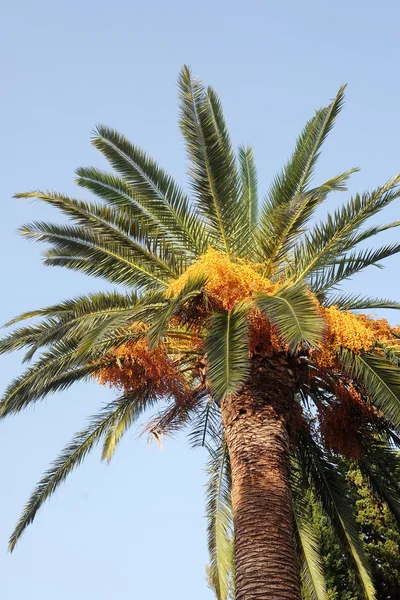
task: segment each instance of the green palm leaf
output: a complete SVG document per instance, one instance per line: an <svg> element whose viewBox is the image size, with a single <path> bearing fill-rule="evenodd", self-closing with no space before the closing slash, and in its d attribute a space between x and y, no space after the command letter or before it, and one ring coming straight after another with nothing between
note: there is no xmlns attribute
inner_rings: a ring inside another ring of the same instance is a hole
<svg viewBox="0 0 400 600"><path fill-rule="evenodd" d="M154 348L165 334L170 319L176 314L185 303L202 293L206 281L206 277L202 275L194 278L189 278L188 280L180 292L174 297L166 300L164 306L159 310L151 324L148 334L148 338L150 343L150 347Z"/></svg>
<svg viewBox="0 0 400 600"><path fill-rule="evenodd" d="M240 146L238 152L238 160L242 194L240 204L245 215L244 218L246 225L243 235L246 237L247 252L249 253L254 242L254 235L256 230L258 218L258 206L257 173L254 158L253 149L249 147Z"/></svg>
<svg viewBox="0 0 400 600"><path fill-rule="evenodd" d="M324 322L318 312L318 309L307 291L305 287L297 285L280 289L273 296L262 292L255 293L255 304L268 318L271 323L277 328L278 332L282 338L289 346L292 351L300 344L316 345L320 340L322 336L324 328Z"/></svg>
<svg viewBox="0 0 400 600"><path fill-rule="evenodd" d="M31 404L43 398L48 394L67 389L75 382L85 380L108 363L103 360L93 361L88 364L80 360L76 341L56 343L49 351L42 354L35 364L14 380L6 389L0 401L0 418L19 412Z"/></svg>
<svg viewBox="0 0 400 600"><path fill-rule="evenodd" d="M386 361L384 356L376 353L368 353L356 354L346 348L341 348L338 356L346 371L364 384L377 408L383 412L386 418L390 420L396 428L400 428L400 369Z"/></svg>
<svg viewBox="0 0 400 600"><path fill-rule="evenodd" d="M245 303L239 303L231 310L213 314L210 320L205 342L208 362L208 376L214 398L220 403L228 394L234 394L246 380L249 373L249 365L247 339L248 323L247 317L249 310L249 305Z"/></svg>
<svg viewBox="0 0 400 600"><path fill-rule="evenodd" d="M238 191L236 164L222 112L221 104L215 93L210 89L206 92L200 82L192 79L189 69L185 66L179 79L181 106L180 127L187 144L187 150L191 162L190 173L193 184L193 189L199 208L206 219L209 221L213 238L228 254L234 249L238 241L235 237L240 210L237 197Z"/></svg>
<svg viewBox="0 0 400 600"><path fill-rule="evenodd" d="M292 250L295 245L298 241L300 236L306 229L306 225L313 215L317 207L324 202L328 195L333 191L341 191L346 189L345 183L353 173L359 170L355 168L327 181L320 186L311 190L306 191L293 196L287 204L278 206L275 209L269 216L270 223L273 224L273 231L265 241L265 237L259 241L264 250L264 254L268 259L266 265L266 274L269 275L282 261Z"/></svg>
<svg viewBox="0 0 400 600"><path fill-rule="evenodd" d="M114 454L119 443L126 432L141 415L146 410L154 404L155 398L153 397L144 390L139 392L130 398L130 402L124 404L109 424L105 433L102 451L102 460L110 462Z"/></svg>
<svg viewBox="0 0 400 600"><path fill-rule="evenodd" d="M340 283L365 269L370 266L382 267L379 261L383 260L400 252L400 244L393 243L374 250L368 249L351 253L340 258L332 265L326 265L322 271L310 279L310 287L316 295L323 294L336 286Z"/></svg>
<svg viewBox="0 0 400 600"><path fill-rule="evenodd" d="M25 312L6 323L4 327L10 326L21 321L43 316L44 317L54 317L62 319L68 319L86 315L92 312L109 310L123 308L129 308L137 302L138 296L134 291L130 291L125 294L121 294L115 290L108 292L100 292L84 295L71 299L66 300L58 304L53 305L40 309Z"/></svg>
<svg viewBox="0 0 400 600"><path fill-rule="evenodd" d="M332 215L329 215L324 223L315 226L296 249L293 277L295 282L299 282L314 272L342 256L344 251L349 251L357 244L378 233L384 229L380 228L373 228L367 233L358 234L358 230L365 222L369 218L376 214L400 196L400 175L397 176L372 192L356 196ZM398 226L398 222L384 227Z"/></svg>
<svg viewBox="0 0 400 600"><path fill-rule="evenodd" d="M395 450L388 444L381 440L370 440L362 445L362 455L358 461L357 465L364 478L368 481L371 488L381 501L386 503L396 521L400 526L400 459L399 452Z"/></svg>
<svg viewBox="0 0 400 600"><path fill-rule="evenodd" d="M65 302L60 305L56 305L37 311L28 312L13 320L15 322L35 316L50 315L35 325L18 328L0 340L0 354L23 348L29 347L29 351L25 354L24 361L31 360L34 354L42 347L49 346L58 342L84 338L97 329L99 325L105 323L109 324L112 319L118 318L118 325L128 325L138 313L142 311L142 303L138 303L138 297L134 294L128 294L124 295L114 292L107 294L94 294Z"/></svg>
<svg viewBox="0 0 400 600"><path fill-rule="evenodd" d="M327 307L332 306L336 306L342 310L358 310L381 309L400 309L400 302L382 298L375 298L363 297L360 295L355 295L351 294L343 295L338 294L330 296L326 299L323 300L323 305Z"/></svg>
<svg viewBox="0 0 400 600"><path fill-rule="evenodd" d="M16 198L38 198L63 212L74 222L95 234L97 239L104 245L108 244L126 251L152 265L155 270L173 277L179 275L187 257L182 250L177 249L150 227L140 218L132 219L132 215L126 214L123 210L98 204L81 201L56 193L36 191L18 194Z"/></svg>
<svg viewBox="0 0 400 600"><path fill-rule="evenodd" d="M324 511L329 518L340 542L346 553L353 562L357 577L363 590L364 596L367 600L375 600L375 590L371 577L367 560L364 554L362 544L354 518L351 504L348 499L346 481L344 477L336 466L325 458L317 444L309 439L300 444L297 454L301 471L306 474L311 484L322 504Z"/></svg>
<svg viewBox="0 0 400 600"><path fill-rule="evenodd" d="M191 430L189 436L190 442L193 447L206 447L212 455L215 446L220 443L222 433L221 432L221 412L220 408L212 396L207 395L205 399L205 403L198 406L194 417L191 424Z"/></svg>
<svg viewBox="0 0 400 600"><path fill-rule="evenodd" d="M297 140L294 152L290 160L281 173L277 175L269 192L268 199L268 205L273 207L287 203L294 196L305 191L312 177L319 155L321 147L333 126L336 119L343 105L345 86L341 86L335 98L332 103L316 112L315 116L309 120Z"/></svg>
<svg viewBox="0 0 400 600"><path fill-rule="evenodd" d="M135 194L135 200L156 222L179 242L184 243L185 247L196 254L201 253L204 249L206 240L203 225L199 220L188 198L172 178L154 161L141 150L132 144L123 136L114 130L104 126L98 126L93 141L93 145L104 154L111 164L123 177ZM79 177L86 177L85 172L78 171Z"/></svg>
<svg viewBox="0 0 400 600"><path fill-rule="evenodd" d="M94 232L78 227L53 225L46 223L36 222L22 227L19 232L30 240L48 242L52 244L52 248L44 253L44 262L49 266L53 266L66 259L64 266L95 276L107 279L113 283L124 283L133 287L165 287L168 280L168 274L155 269L153 264L147 260L141 251L133 252L113 242L105 241Z"/></svg>
<svg viewBox="0 0 400 600"><path fill-rule="evenodd" d="M209 575L218 600L227 600L233 574L233 526L231 508L229 457L225 441L222 437L219 447L213 453L210 458L207 469L209 478L207 488L208 545L210 559Z"/></svg>
<svg viewBox="0 0 400 600"><path fill-rule="evenodd" d="M6 389L0 401L0 418L19 412L31 404L57 391L65 390L77 381L85 380L109 364L110 360L107 355L112 350L131 341L143 336L143 333L134 331L128 328L113 331L108 337L103 337L96 345L85 353L82 350L79 339L67 339L53 344L48 351L44 352L33 365L24 372L21 376L14 379Z"/></svg>
<svg viewBox="0 0 400 600"><path fill-rule="evenodd" d="M339 89L337 95L330 105L319 110L312 119L308 121L304 129L297 140L294 152L289 162L275 178L264 203L261 216L260 231L265 258L267 259L267 273L269 273L271 265L275 262L275 258L279 255L287 237L291 235L292 228L302 226L310 216L320 202L318 193L307 195L307 189L313 175L322 145L333 126L343 104L345 85ZM290 209L288 218L283 218L286 209L296 197L301 197L302 201L297 203L296 209Z"/></svg>
<svg viewBox="0 0 400 600"><path fill-rule="evenodd" d="M55 492L58 487L74 469L78 467L87 455L94 447L108 432L113 425L119 422L136 401L136 396L129 395L114 401L104 407L100 413L92 417L87 427L75 435L72 441L68 444L37 485L26 506L10 538L9 549L12 551L28 525L32 523L38 511L47 499ZM141 402L141 408L145 409L146 403ZM140 415L137 407L136 416Z"/></svg>
<svg viewBox="0 0 400 600"><path fill-rule="evenodd" d="M297 552L300 562L302 573L302 581L306 591L310 600L328 600L328 596L326 586L320 545L305 504L304 499L307 490L301 485L301 479L298 470L298 466L293 465L291 485L293 500L295 537Z"/></svg>

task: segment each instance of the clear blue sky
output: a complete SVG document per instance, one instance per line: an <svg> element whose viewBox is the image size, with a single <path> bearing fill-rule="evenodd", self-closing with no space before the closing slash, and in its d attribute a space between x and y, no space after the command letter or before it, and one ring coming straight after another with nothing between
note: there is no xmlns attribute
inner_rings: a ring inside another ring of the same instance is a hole
<svg viewBox="0 0 400 600"><path fill-rule="evenodd" d="M41 248L16 237L15 230L22 222L54 216L45 206L10 199L14 192L44 187L82 196L73 183L74 167L93 164L105 166L89 143L91 129L99 122L114 126L152 154L184 184L186 168L182 140L178 131L176 77L184 62L221 93L234 142L253 143L263 189L290 152L296 134L314 109L330 100L341 83L348 81L347 104L323 154L318 179L358 165L363 169L353 179L352 189L371 188L400 171L400 101L398 29L400 6L396 1L347 0L325 1L205 0L197 3L179 0L149 2L89 0L13 0L2 6L0 45L1 90L1 271L0 322L4 322L15 314L88 291L101 289L102 282L60 270L44 269L39 260ZM205 583L204 566L207 562L204 511L204 452L189 449L184 437L166 444L162 451L128 433L109 468L99 462L98 454L94 454L43 509L11 557L6 552L7 539L22 506L46 465L99 405L112 397L112 392L87 384L48 399L28 412L0 424L0 597L5 600L99 600L139 598L145 600L204 600L213 598ZM348 287L362 291L371 286L375 294L399 299L399 259L390 259L384 272L374 269ZM0 360L0 388L21 372L20 356ZM387 220L400 218L398 204L387 211ZM393 231L385 240L397 238Z"/></svg>

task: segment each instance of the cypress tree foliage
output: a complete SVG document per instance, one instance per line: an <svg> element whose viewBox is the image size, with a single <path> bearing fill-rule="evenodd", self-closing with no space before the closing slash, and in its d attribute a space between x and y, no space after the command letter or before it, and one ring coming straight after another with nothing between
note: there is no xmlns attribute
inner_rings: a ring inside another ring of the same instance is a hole
<svg viewBox="0 0 400 600"><path fill-rule="evenodd" d="M383 600L398 600L400 596L400 529L392 515L388 505L377 498L358 470L353 468L349 471L348 478L354 486L355 510L356 521L359 526L366 553L370 560L371 570L377 593L377 598Z"/></svg>
<svg viewBox="0 0 400 600"><path fill-rule="evenodd" d="M389 507L377 497L363 478L359 469L354 465L350 465L347 471L347 478L350 484L351 498L355 519L359 528L359 535L363 542L364 550L369 559L371 566L371 572L375 587L377 600L398 600L400 596L400 528L393 517ZM332 600L362 600L362 595L357 587L354 571L351 564L343 553L334 531L312 492L309 490L305 492L307 508L311 522L320 546L327 591L327 599ZM304 600L313 600L303 585L302 596Z"/></svg>
<svg viewBox="0 0 400 600"><path fill-rule="evenodd" d="M320 546L320 551L323 564L323 571L326 584L326 597L330 600L359 600L360 596L357 592L356 582L348 560L342 549L333 529L329 521L323 512L321 506L316 499L312 492L309 489L306 493L306 500L308 507L311 522ZM302 596L304 600L313 600L313 596L309 594L304 585L302 587Z"/></svg>

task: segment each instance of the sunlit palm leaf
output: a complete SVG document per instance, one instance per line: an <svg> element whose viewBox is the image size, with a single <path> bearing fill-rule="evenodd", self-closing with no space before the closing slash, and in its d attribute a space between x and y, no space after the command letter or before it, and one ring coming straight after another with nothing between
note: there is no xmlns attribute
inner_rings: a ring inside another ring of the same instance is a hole
<svg viewBox="0 0 400 600"><path fill-rule="evenodd" d="M132 425L140 417L144 410L149 408L155 403L156 399L144 390L139 392L131 397L131 401L124 404L112 420L108 426L104 438L102 453L102 460L110 462L114 454L119 443L126 432Z"/></svg>
<svg viewBox="0 0 400 600"><path fill-rule="evenodd" d="M228 253L234 250L237 240L234 235L237 231L237 222L240 217L240 213L237 195L238 191L237 176L235 158L232 151L220 103L213 90L206 91L200 82L192 79L189 69L184 66L179 79L181 106L180 128L186 141L188 154L191 161L190 172L193 184L193 190L198 204L203 215L210 223L215 244L219 245Z"/></svg>
<svg viewBox="0 0 400 600"><path fill-rule="evenodd" d="M172 178L154 161L141 150L132 144L123 136L114 130L104 126L98 126L95 137L93 139L93 145L105 155L111 164L123 177L134 191L136 203L140 205L158 223L169 232L169 235L175 237L178 242L184 243L189 250L198 253L204 251L205 235L203 225L198 219L188 198ZM86 173L79 172L82 177Z"/></svg>
<svg viewBox="0 0 400 600"><path fill-rule="evenodd" d="M302 581L306 591L310 600L328 600L328 595L325 582L325 577L319 541L315 532L304 501L306 490L301 484L301 478L299 475L297 465L293 465L291 484L293 499L294 520L295 532L296 548L302 571Z"/></svg>
<svg viewBox="0 0 400 600"><path fill-rule="evenodd" d="M370 249L354 252L348 255L344 255L337 260L333 265L326 265L322 271L310 279L310 287L315 294L319 295L325 293L339 284L370 266L382 267L379 261L383 260L400 252L400 244L393 243L375 250Z"/></svg>
<svg viewBox="0 0 400 600"><path fill-rule="evenodd" d="M365 385L377 408L383 412L386 418L390 420L397 429L400 429L400 369L386 361L384 356L376 353L368 353L356 354L347 349L342 348L338 354L339 358L347 372L354 376Z"/></svg>
<svg viewBox="0 0 400 600"><path fill-rule="evenodd" d="M269 320L277 329L279 334L288 345L291 350L295 350L298 345L302 343L312 345L316 345L320 340L322 336L324 328L324 321L320 316L315 303L304 287L300 286L294 286L281 289L276 294L272 295L261 292L255 293L255 298L256 306L267 316Z"/></svg>
<svg viewBox="0 0 400 600"><path fill-rule="evenodd" d="M215 399L220 402L229 394L234 394L246 380L249 372L249 365L247 339L248 323L247 317L249 310L249 304L239 303L231 310L213 314L209 324L206 340L206 349L208 360L208 375L211 385L211 390Z"/></svg>
<svg viewBox="0 0 400 600"><path fill-rule="evenodd" d="M310 216L318 204L319 194L311 194L309 197L306 193L318 159L321 147L331 129L341 109L344 99L344 87L340 87L337 95L330 105L319 110L312 119L308 121L304 129L297 140L294 152L289 162L275 178L264 203L261 215L260 233L267 265L267 273L277 257L280 253L282 246L294 227L301 227ZM302 201L291 213L289 218L283 218L284 210L298 196L302 196ZM279 212L279 218L274 214Z"/></svg>
<svg viewBox="0 0 400 600"><path fill-rule="evenodd" d="M366 234L358 235L358 230L365 222L369 218L376 214L400 196L400 174L382 186L370 193L356 196L332 215L329 215L324 223L315 226L302 242L298 245L295 255L295 265L293 271L293 275L295 282L301 281L312 273L319 270L327 264L331 264L336 259L342 256L344 251L349 251L357 244L366 239ZM369 235L375 235L380 232L380 228L374 228L370 230Z"/></svg>
<svg viewBox="0 0 400 600"><path fill-rule="evenodd" d="M15 195L19 198L38 198L63 212L72 221L96 234L96 239L104 245L108 244L126 251L134 257L138 257L152 265L155 271L165 272L169 276L175 276L181 272L182 266L186 264L186 257L185 253L172 245L170 241L162 237L142 219L136 218L122 209L83 201L68 197L58 193L34 191Z"/></svg>
<svg viewBox="0 0 400 600"><path fill-rule="evenodd" d="M14 380L6 389L0 401L0 418L21 411L29 405L56 391L65 390L77 381L86 379L97 370L101 368L101 360L88 364L82 363L77 352L77 342L59 342L41 356L33 366L28 369L19 377Z"/></svg>
<svg viewBox="0 0 400 600"><path fill-rule="evenodd" d="M231 508L230 485L230 474L229 457L225 441L222 439L220 445L211 456L208 464L207 509L208 531L208 546L210 558L210 566L209 573L218 600L227 600L230 584L233 574L233 526Z"/></svg>
<svg viewBox="0 0 400 600"><path fill-rule="evenodd" d="M336 306L340 309L345 310L359 310L382 309L393 309L400 310L400 302L382 298L373 298L350 294L345 295L335 294L323 300L323 305L327 307L332 306Z"/></svg>
<svg viewBox="0 0 400 600"><path fill-rule="evenodd" d="M32 359L34 355L40 348L53 345L59 342L66 342L70 340L82 339L80 346L82 350L82 344L88 335L98 331L99 326L108 333L110 329L110 321L112 321L114 329L122 325L129 325L142 308L135 308L136 300L129 305L128 300L121 306L107 307L94 306L85 313L64 314L61 318L51 317L42 320L36 325L18 328L0 341L0 353L9 352L16 349L30 347L24 358L24 362Z"/></svg>
<svg viewBox="0 0 400 600"><path fill-rule="evenodd" d="M205 274L194 278L190 278L179 293L174 297L166 299L163 307L158 311L153 320L148 333L148 337L151 348L154 348L158 343L161 337L165 335L169 321L179 310L186 302L202 293L206 279Z"/></svg>
<svg viewBox="0 0 400 600"><path fill-rule="evenodd" d="M192 421L189 436L190 442L193 447L201 447L205 446L211 452L220 442L222 433L221 420L221 412L220 408L211 395L205 398L205 403L197 407L196 413Z"/></svg>
<svg viewBox="0 0 400 600"><path fill-rule="evenodd" d="M251 253L255 240L255 234L258 218L258 195L257 184L258 186L257 173L254 158L253 149L249 147L240 146L238 152L238 160L241 185L241 207L244 214L244 219L245 226L241 235L244 239L243 244L243 254L248 255Z"/></svg>
<svg viewBox="0 0 400 600"><path fill-rule="evenodd" d="M383 441L378 440L374 440L362 445L362 455L356 464L364 477L370 485L372 490L381 500L387 504L395 520L400 526L400 457L399 452Z"/></svg>
<svg viewBox="0 0 400 600"><path fill-rule="evenodd" d="M46 223L36 222L25 226L19 230L28 240L49 242L53 246L44 253L44 263L51 266L61 265L94 276L106 279L113 283L122 283L134 287L166 287L166 283L172 274L157 268L140 249L135 252L111 240L106 241L94 231L79 227L55 225Z"/></svg>
<svg viewBox="0 0 400 600"><path fill-rule="evenodd" d="M337 537L346 552L353 562L357 577L367 600L375 600L375 590L371 577L368 562L363 551L363 547L354 518L351 504L347 497L347 485L344 477L335 465L324 457L320 448L310 438L299 445L297 454L301 471L307 476L322 504L324 510L331 522Z"/></svg>
<svg viewBox="0 0 400 600"><path fill-rule="evenodd" d="M273 273L276 267L280 265L285 258L292 250L298 241L301 235L306 229L307 222L311 219L317 207L325 201L329 193L333 191L341 191L346 189L345 183L353 173L359 169L352 169L324 183L319 187L300 193L295 196L285 205L276 207L273 213L269 215L270 222L274 224L274 231L267 241L267 247L265 241L265 236L260 240L260 244L264 249L264 255L268 257L266 264L266 275ZM268 246L273 249L272 252L268 250Z"/></svg>
<svg viewBox="0 0 400 600"><path fill-rule="evenodd" d="M75 435L72 441L68 444L37 485L20 518L10 539L9 551L12 551L27 526L32 523L38 511L44 503L56 490L72 471L79 466L86 456L107 432L136 401L136 396L126 396L114 401L103 408L99 414L92 417L87 427ZM143 409L146 403L141 403Z"/></svg>

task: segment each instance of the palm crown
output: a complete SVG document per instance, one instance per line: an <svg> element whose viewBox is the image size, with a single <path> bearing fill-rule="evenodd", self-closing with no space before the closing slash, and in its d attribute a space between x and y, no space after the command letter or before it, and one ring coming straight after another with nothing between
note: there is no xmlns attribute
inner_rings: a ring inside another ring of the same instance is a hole
<svg viewBox="0 0 400 600"><path fill-rule="evenodd" d="M206 89L184 68L179 79L181 111L180 123L190 163L191 197L145 153L111 128L99 126L92 142L109 161L116 174L85 167L77 170L77 184L97 196L97 201L81 201L50 192L18 193L19 198L38 198L64 212L71 222L67 225L37 222L21 227L23 236L50 244L44 255L45 265L66 267L122 285L126 289L83 296L18 316L9 325L35 318L36 324L20 326L1 341L0 352L26 348L28 362L42 349L38 360L7 388L0 406L1 417L19 412L32 403L79 380L94 378L119 390L119 397L103 408L60 454L34 491L10 540L11 549L46 499L99 441L103 439L103 459L110 460L121 437L149 406L162 402L163 407L148 424L148 431L157 438L189 424L193 443L207 445L211 453L208 503L211 562L210 573L219 599L226 597L231 569L230 466L220 418L221 402L238 393L255 371L278 365L293 376L296 387L289 425L292 444L292 480L297 545L305 584L314 598L325 597L318 555L301 500L303 485L313 486L350 559L354 563L364 595L373 599L374 591L345 494L346 483L336 458L343 455L355 460L375 490L400 520L398 460L394 446L399 444L400 410L399 332L383 320L374 320L351 311L400 307L395 301L340 294L337 290L342 281L400 251L400 243L372 249L358 249L359 244L400 222L365 228L366 221L400 196L400 175L370 193L355 196L323 221L310 227L309 221L330 193L344 190L354 168L312 188L312 177L323 144L343 104L344 88L304 126L289 162L274 179L265 198L259 204L256 171L251 147L233 151L218 97L211 88Z"/></svg>

